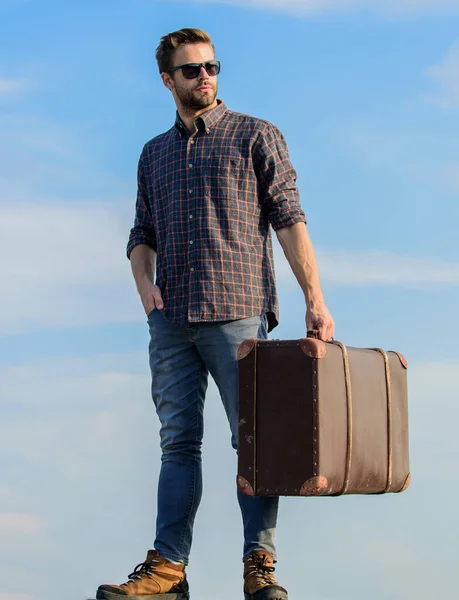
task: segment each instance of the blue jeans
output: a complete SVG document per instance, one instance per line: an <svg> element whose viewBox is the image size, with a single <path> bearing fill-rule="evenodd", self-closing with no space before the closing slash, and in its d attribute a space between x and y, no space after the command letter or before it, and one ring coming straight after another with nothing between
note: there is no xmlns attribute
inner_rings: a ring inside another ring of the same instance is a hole
<svg viewBox="0 0 459 600"><path fill-rule="evenodd" d="M152 375L152 396L160 422L161 467L158 486L158 509L154 547L163 558L188 564L195 518L202 495L202 475L201 452L203 433L203 412L209 372L216 383L230 424L232 447L237 450L238 436L238 369L237 350L242 340L253 337L267 339L267 324L265 315L233 321L192 323L180 327L166 320L161 311L155 309L148 317L150 332L150 364ZM248 497L237 491L244 531L243 557L255 549L264 549L271 553L276 561L275 536L278 508L278 497Z"/></svg>

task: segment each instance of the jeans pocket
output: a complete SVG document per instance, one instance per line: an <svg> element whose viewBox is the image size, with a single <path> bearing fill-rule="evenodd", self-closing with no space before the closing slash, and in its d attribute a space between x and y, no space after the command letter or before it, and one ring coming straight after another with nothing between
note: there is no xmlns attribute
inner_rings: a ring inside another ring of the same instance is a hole
<svg viewBox="0 0 459 600"><path fill-rule="evenodd" d="M154 309L147 314L147 320L151 319L150 318L157 309L156 310L156 306Z"/></svg>
<svg viewBox="0 0 459 600"><path fill-rule="evenodd" d="M268 337L268 322L267 313L263 312L261 316L260 323L260 328L258 333L258 337L261 339L267 339Z"/></svg>

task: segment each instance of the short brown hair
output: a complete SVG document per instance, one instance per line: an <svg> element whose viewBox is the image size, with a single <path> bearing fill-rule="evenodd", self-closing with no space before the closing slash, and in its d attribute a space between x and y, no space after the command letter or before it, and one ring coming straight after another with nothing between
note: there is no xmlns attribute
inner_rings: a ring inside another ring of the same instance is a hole
<svg viewBox="0 0 459 600"><path fill-rule="evenodd" d="M160 74L161 73L166 72L173 66L172 62L175 51L180 47L187 44L206 43L210 44L215 53L215 48L209 35L203 30L192 28L185 28L180 30L170 33L162 37L159 45L156 50L156 58Z"/></svg>

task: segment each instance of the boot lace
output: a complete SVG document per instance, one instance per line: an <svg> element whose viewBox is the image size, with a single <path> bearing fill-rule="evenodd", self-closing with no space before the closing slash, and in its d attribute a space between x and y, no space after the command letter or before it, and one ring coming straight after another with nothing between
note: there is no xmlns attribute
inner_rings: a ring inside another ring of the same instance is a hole
<svg viewBox="0 0 459 600"><path fill-rule="evenodd" d="M250 564L249 569L247 574L254 577L262 583L271 584L275 584L276 582L274 575L275 567L266 566L264 563L264 556L254 556L250 558Z"/></svg>
<svg viewBox="0 0 459 600"><path fill-rule="evenodd" d="M137 580L142 579L143 576L147 576L151 575L153 571L156 567L156 564L160 562L156 559L154 559L150 562L144 562L137 565L132 573L128 575L129 581L120 585L126 586L133 581Z"/></svg>

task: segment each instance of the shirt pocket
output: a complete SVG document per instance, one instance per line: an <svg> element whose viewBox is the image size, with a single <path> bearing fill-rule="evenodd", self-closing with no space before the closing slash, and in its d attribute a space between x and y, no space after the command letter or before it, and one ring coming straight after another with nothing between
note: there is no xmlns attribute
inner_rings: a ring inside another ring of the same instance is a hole
<svg viewBox="0 0 459 600"><path fill-rule="evenodd" d="M203 175L206 191L214 200L232 198L238 195L245 186L248 179L248 173L249 169L247 160L241 155L234 153L235 154L222 153L221 155L215 154L206 157L203 161Z"/></svg>

